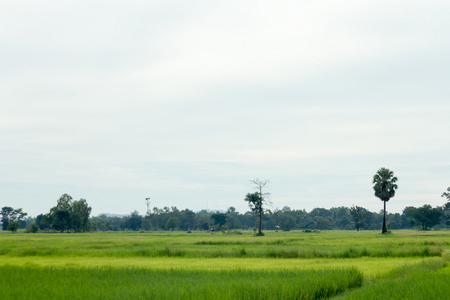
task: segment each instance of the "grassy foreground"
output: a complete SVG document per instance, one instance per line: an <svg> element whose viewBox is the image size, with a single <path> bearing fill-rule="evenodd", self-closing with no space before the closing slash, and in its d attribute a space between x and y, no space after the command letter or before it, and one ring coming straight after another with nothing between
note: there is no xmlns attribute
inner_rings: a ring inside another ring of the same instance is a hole
<svg viewBox="0 0 450 300"><path fill-rule="evenodd" d="M390 235L380 235L374 232L359 232L337 231L308 233L300 232L267 232L265 237L253 237L251 231L238 235L217 233L213 236L204 232L185 233L181 232L133 232L70 234L0 234L0 287L3 297L10 299L31 299L42 298L65 299L128 299L132 298L153 299L317 299L341 295L342 299L374 299L378 297L420 299L420 295L427 299L447 299L441 296L449 294L450 231L421 232L413 231L400 231Z"/></svg>
<svg viewBox="0 0 450 300"><path fill-rule="evenodd" d="M335 295L350 288L361 286L363 278L362 274L354 268L320 271L263 271L235 270L225 271L171 270L160 270L137 268L114 268L110 267L90 268L83 268L27 267L5 266L1 269L7 276L0 281L0 289L6 299L134 299L138 298L149 299L315 299Z"/></svg>

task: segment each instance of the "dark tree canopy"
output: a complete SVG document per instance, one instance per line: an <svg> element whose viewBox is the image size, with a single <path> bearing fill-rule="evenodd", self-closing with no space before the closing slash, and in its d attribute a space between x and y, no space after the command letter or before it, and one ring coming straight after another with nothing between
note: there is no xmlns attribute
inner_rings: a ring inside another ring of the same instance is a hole
<svg viewBox="0 0 450 300"><path fill-rule="evenodd" d="M215 224L219 226L219 229L226 224L227 220L227 215L223 213L215 213L211 215L212 220L213 218L214 224Z"/></svg>
<svg viewBox="0 0 450 300"><path fill-rule="evenodd" d="M373 188L375 192L376 197L383 201L388 201L395 196L395 192L398 187L397 182L398 178L394 176L394 173L388 169L384 168L380 168L374 176L373 179L373 184L374 184Z"/></svg>
<svg viewBox="0 0 450 300"><path fill-rule="evenodd" d="M85 199L74 201L72 197L67 194L63 194L57 201L56 206L52 207L49 213L44 215L40 215L38 224L42 229L46 228L50 229L54 229L62 232L67 231L84 232L90 230L90 218L91 208Z"/></svg>
<svg viewBox="0 0 450 300"><path fill-rule="evenodd" d="M433 208L427 204L419 208L413 207L409 207L405 208L405 214L415 221L411 223L420 225L422 230L427 230L439 224L440 224L443 212L440 208Z"/></svg>
<svg viewBox="0 0 450 300"><path fill-rule="evenodd" d="M359 231L363 226L364 228L365 223L364 223L368 216L368 212L365 208L357 206L352 206L349 210L352 220L356 230Z"/></svg>
<svg viewBox="0 0 450 300"><path fill-rule="evenodd" d="M170 217L167 221L165 225L166 229L169 230L174 231L175 228L180 224L180 220L176 217Z"/></svg>
<svg viewBox="0 0 450 300"><path fill-rule="evenodd" d="M8 225L7 230L11 231L13 233L17 231L20 225L21 224L17 221L10 221Z"/></svg>
<svg viewBox="0 0 450 300"><path fill-rule="evenodd" d="M72 206L71 213L72 211L72 221L73 229L77 232L85 232L89 230L90 228L90 222L89 218L91 211L91 207L90 207L85 199L81 199L77 201L73 201Z"/></svg>
<svg viewBox="0 0 450 300"><path fill-rule="evenodd" d="M248 202L250 209L255 213L258 218L258 235L262 235L262 216L264 211L263 208L263 199L258 192L252 193L254 194L248 193L246 196L244 200Z"/></svg>
<svg viewBox="0 0 450 300"><path fill-rule="evenodd" d="M22 209L23 208L15 209L11 207L5 206L6 207L2 207L1 212L2 220L2 230L9 230L8 227L9 223L17 221L20 225L20 221L22 221L27 214L28 213L23 212Z"/></svg>
<svg viewBox="0 0 450 300"><path fill-rule="evenodd" d="M139 215L138 211L134 210L130 215L130 216L127 221L128 229L130 229L134 231L136 231L140 229L142 221L143 218Z"/></svg>

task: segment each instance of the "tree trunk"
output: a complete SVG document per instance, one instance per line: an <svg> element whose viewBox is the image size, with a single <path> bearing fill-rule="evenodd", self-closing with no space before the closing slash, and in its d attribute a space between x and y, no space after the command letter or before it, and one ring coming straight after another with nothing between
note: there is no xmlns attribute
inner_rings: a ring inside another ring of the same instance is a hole
<svg viewBox="0 0 450 300"><path fill-rule="evenodd" d="M383 219L382 232L383 234L387 232L386 225L386 201L382 201L384 202L384 215Z"/></svg>
<svg viewBox="0 0 450 300"><path fill-rule="evenodd" d="M262 229L262 217L263 211L262 206L263 202L262 193L262 188L261 186L259 187L260 191L260 201L261 201L259 209L259 218L258 231L258 235L261 235Z"/></svg>
<svg viewBox="0 0 450 300"><path fill-rule="evenodd" d="M258 230L258 234L261 235L262 227L262 216L260 212L259 219Z"/></svg>

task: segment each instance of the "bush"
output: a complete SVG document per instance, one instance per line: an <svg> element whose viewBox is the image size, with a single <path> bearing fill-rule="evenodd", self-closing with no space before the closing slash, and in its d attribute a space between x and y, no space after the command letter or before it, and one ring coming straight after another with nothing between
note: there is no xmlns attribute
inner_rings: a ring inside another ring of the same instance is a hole
<svg viewBox="0 0 450 300"><path fill-rule="evenodd" d="M12 232L12 233L16 232L20 225L20 223L16 221L11 221L13 222L9 222L7 229L7 230Z"/></svg>
<svg viewBox="0 0 450 300"><path fill-rule="evenodd" d="M39 227L36 222L31 223L26 229L26 232L29 233L37 233L39 229Z"/></svg>

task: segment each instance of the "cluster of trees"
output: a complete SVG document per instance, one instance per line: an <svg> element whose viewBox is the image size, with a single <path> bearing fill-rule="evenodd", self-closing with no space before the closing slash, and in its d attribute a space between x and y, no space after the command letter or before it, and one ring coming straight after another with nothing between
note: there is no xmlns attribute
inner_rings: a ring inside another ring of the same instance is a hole
<svg viewBox="0 0 450 300"><path fill-rule="evenodd" d="M11 207L5 206L6 207L2 207L1 211L2 221L1 219L2 225L2 230L9 230L13 232L17 231L17 229L21 226L23 226L27 223L23 220L27 215L27 213L23 212L22 209L23 208L15 209Z"/></svg>
<svg viewBox="0 0 450 300"><path fill-rule="evenodd" d="M259 216L253 211L238 213L234 207L230 207L224 212L202 210L197 212L188 209L180 210L176 207L154 208L143 216L136 211L125 217L101 215L94 217L89 217L90 209L86 202L68 201L73 204L66 210L63 204L67 201L60 201L61 205L53 207L48 214L38 216L34 219L28 219L28 228L35 223L41 230L68 231L80 232L85 231L162 230L180 230L184 231L195 230L208 230L212 228L216 230L253 229L259 229ZM288 206L270 211L266 210L261 216L262 230L302 230L306 229L327 230L380 230L385 216L387 230L406 229L414 228L427 229L434 227L444 228L449 226L450 207L449 202L445 206L433 208L429 205L425 205L419 208L409 206L404 209L402 213L372 212L362 207L355 206L351 207L316 208L309 212L302 209L292 209ZM63 199L67 200L67 196L63 195Z"/></svg>
<svg viewBox="0 0 450 300"><path fill-rule="evenodd" d="M411 207L405 208L402 213L371 212L364 208L356 206L350 207L316 208L309 212L302 209L296 210L286 206L281 209L276 209L272 211L266 211L261 217L263 230L302 230L306 229L327 230L379 230L382 226L385 217L387 230L421 228L420 224L416 221L415 216L410 213ZM212 228L216 230L253 229L259 230L259 216L253 211L238 213L234 207L228 208L226 212L210 211L203 210L198 212L194 212L188 209L180 210L176 207L165 207L161 209L156 207L150 213L143 216L135 211L124 217L102 215L91 218L91 230L106 231L135 230L165 230L169 231L176 230L186 231L193 230L208 230ZM433 215L427 215L431 219L426 228L437 227L444 228L450 225L446 223L443 217L445 212L444 207L431 208L440 212L439 216Z"/></svg>
<svg viewBox="0 0 450 300"><path fill-rule="evenodd" d="M62 232L68 231L81 232L91 231L91 225L90 218L91 208L85 199L75 200L68 194L63 194L57 201L57 205L51 208L49 213L45 214L41 214L36 217L36 225L42 230L50 230L50 229Z"/></svg>

